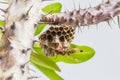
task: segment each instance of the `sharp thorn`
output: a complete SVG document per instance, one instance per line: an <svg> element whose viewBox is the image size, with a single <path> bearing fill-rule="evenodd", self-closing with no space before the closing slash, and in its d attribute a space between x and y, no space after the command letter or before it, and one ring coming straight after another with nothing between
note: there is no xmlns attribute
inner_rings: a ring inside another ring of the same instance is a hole
<svg viewBox="0 0 120 80"><path fill-rule="evenodd" d="M32 9L33 5L28 9L28 10L26 14L28 16L31 9Z"/></svg>
<svg viewBox="0 0 120 80"><path fill-rule="evenodd" d="M78 28L78 32L79 30L79 28L82 33L81 26L79 23L77 26Z"/></svg>
<svg viewBox="0 0 120 80"><path fill-rule="evenodd" d="M88 28L89 30L90 28L89 24L88 26L87 24Z"/></svg>
<svg viewBox="0 0 120 80"><path fill-rule="evenodd" d="M5 13L6 13L6 10L0 8L1 11Z"/></svg>
<svg viewBox="0 0 120 80"><path fill-rule="evenodd" d="M89 6L91 9L91 4L90 0L89 1Z"/></svg>
<svg viewBox="0 0 120 80"><path fill-rule="evenodd" d="M80 0L79 2L79 9L81 9Z"/></svg>
<svg viewBox="0 0 120 80"><path fill-rule="evenodd" d="M81 26L79 26L80 31L83 32Z"/></svg>
<svg viewBox="0 0 120 80"><path fill-rule="evenodd" d="M111 28L112 28L109 21L107 21L107 22L110 27Z"/></svg>
<svg viewBox="0 0 120 80"><path fill-rule="evenodd" d="M3 30L3 27L0 26L0 30Z"/></svg>
<svg viewBox="0 0 120 80"><path fill-rule="evenodd" d="M79 3L79 11L80 9L80 1Z"/></svg>
<svg viewBox="0 0 120 80"><path fill-rule="evenodd" d="M96 24L96 28L98 29L98 24Z"/></svg>
<svg viewBox="0 0 120 80"><path fill-rule="evenodd" d="M74 9L76 9L75 2L74 0L73 1Z"/></svg>
<svg viewBox="0 0 120 80"><path fill-rule="evenodd" d="M104 2L104 0L102 0L102 5Z"/></svg>
<svg viewBox="0 0 120 80"><path fill-rule="evenodd" d="M65 7L67 6L64 6L64 8L65 12L69 12L68 8ZM63 5L66 5L64 4L63 2Z"/></svg>
<svg viewBox="0 0 120 80"><path fill-rule="evenodd" d="M81 26L78 26L78 34L80 30L81 33L82 31Z"/></svg>
<svg viewBox="0 0 120 80"><path fill-rule="evenodd" d="M116 24L116 23L113 18L114 17L110 16L112 21L113 21L114 24Z"/></svg>
<svg viewBox="0 0 120 80"><path fill-rule="evenodd" d="M0 30L2 31L3 34L5 32L4 28L0 26Z"/></svg>
<svg viewBox="0 0 120 80"><path fill-rule="evenodd" d="M70 10L65 7L64 8L64 12L66 13L70 11Z"/></svg>
<svg viewBox="0 0 120 80"><path fill-rule="evenodd" d="M8 2L0 2L0 3L4 4L8 4Z"/></svg>
<svg viewBox="0 0 120 80"><path fill-rule="evenodd" d="M120 16L117 16L117 20L119 28L120 28Z"/></svg>
<svg viewBox="0 0 120 80"><path fill-rule="evenodd" d="M66 11L69 12L70 10L66 8Z"/></svg>
<svg viewBox="0 0 120 80"><path fill-rule="evenodd" d="M115 25L116 23L114 19L113 18L112 20Z"/></svg>

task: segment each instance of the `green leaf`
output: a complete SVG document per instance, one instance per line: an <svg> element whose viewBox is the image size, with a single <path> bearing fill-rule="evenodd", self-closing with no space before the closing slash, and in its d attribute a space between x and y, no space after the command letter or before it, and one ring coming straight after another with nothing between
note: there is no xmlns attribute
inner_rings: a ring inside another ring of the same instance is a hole
<svg viewBox="0 0 120 80"><path fill-rule="evenodd" d="M56 72L52 70L38 65L39 64L31 63L36 67L40 70L40 71L44 73L44 75L45 75L51 80L65 80L59 76Z"/></svg>
<svg viewBox="0 0 120 80"><path fill-rule="evenodd" d="M52 13L56 13L60 12L62 7L61 3L57 2L55 3L53 3L48 5L42 9L43 12L50 13L51 12Z"/></svg>
<svg viewBox="0 0 120 80"><path fill-rule="evenodd" d="M40 34L43 29L45 28L46 24L40 24L39 26L38 24L35 34L36 35Z"/></svg>
<svg viewBox="0 0 120 80"><path fill-rule="evenodd" d="M40 54L44 55L44 50L43 52L42 48L39 48L41 47L36 45L37 47L32 48L39 54ZM45 57L46 57L47 56L45 56Z"/></svg>
<svg viewBox="0 0 120 80"><path fill-rule="evenodd" d="M65 54L67 55L59 55L52 57L46 57L50 59L51 59L55 62L62 62L69 63L73 64L80 63L84 62L90 59L94 56L95 52L93 49L87 46L80 46L73 44L71 44L70 47L70 49L76 49L76 52L75 53L71 53L70 55ZM41 65L37 63L39 62L35 63L31 63L38 68L40 70L48 77L51 79L49 80L63 80L61 77L56 74L53 70L43 66L44 65L41 66ZM34 50L37 52L38 52L39 55L43 55L44 53L44 52L40 47L38 44L38 43L34 46ZM48 62L46 61L45 61L46 63ZM40 59L42 58L37 58Z"/></svg>
<svg viewBox="0 0 120 80"><path fill-rule="evenodd" d="M58 3L53 3L46 6L42 9L43 11L43 12L48 13L52 12L50 13L56 13L60 12L62 7L61 3L56 2ZM40 34L43 29L44 29L47 24L40 24L39 26L38 24L35 34L36 35Z"/></svg>
<svg viewBox="0 0 120 80"><path fill-rule="evenodd" d="M67 54L63 56L64 55L58 55L50 58L56 62L62 62L69 63L73 64L80 63L87 61L93 57L95 53L95 51L91 48L87 46L80 46L73 44L71 44L70 47L70 49L74 49L77 51L75 53L71 53L70 55Z"/></svg>
<svg viewBox="0 0 120 80"><path fill-rule="evenodd" d="M5 22L1 20L0 21L0 27L3 27L5 24Z"/></svg>
<svg viewBox="0 0 120 80"><path fill-rule="evenodd" d="M3 27L5 24L5 22L1 20L0 21L0 27ZM0 40L2 36L2 31L0 29Z"/></svg>
<svg viewBox="0 0 120 80"><path fill-rule="evenodd" d="M60 71L59 67L55 64L55 62L41 54L32 53L30 59L31 63L33 63L46 68L53 70Z"/></svg>
<svg viewBox="0 0 120 80"><path fill-rule="evenodd" d="M91 48L87 46L80 46L73 44L71 44L70 47L70 49L74 49L77 51L74 53L70 53L70 55L66 54L67 55L57 55L52 57L48 57L51 59L55 62L62 62L69 63L73 64L80 63L87 61L93 57L95 53L94 49ZM38 54L42 54L42 56L44 52L43 51L40 47L36 46L38 47L35 47L35 49L37 52L41 52Z"/></svg>

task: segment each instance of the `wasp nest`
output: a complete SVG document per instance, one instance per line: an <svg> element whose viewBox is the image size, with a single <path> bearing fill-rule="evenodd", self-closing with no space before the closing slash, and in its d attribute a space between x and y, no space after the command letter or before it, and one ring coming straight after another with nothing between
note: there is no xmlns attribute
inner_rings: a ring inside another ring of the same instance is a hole
<svg viewBox="0 0 120 80"><path fill-rule="evenodd" d="M43 34L39 37L40 41L40 44L41 46L44 50L45 55L48 56L53 56L57 54L59 54L64 55L68 49L69 47L69 45L74 38L75 30L72 26L68 25L70 26L63 24L59 26L52 25L46 32L42 33Z"/></svg>

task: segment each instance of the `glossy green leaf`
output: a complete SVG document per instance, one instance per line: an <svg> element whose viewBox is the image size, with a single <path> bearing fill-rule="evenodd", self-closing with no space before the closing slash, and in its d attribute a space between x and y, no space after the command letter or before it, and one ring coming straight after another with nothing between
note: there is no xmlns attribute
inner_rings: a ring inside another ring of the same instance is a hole
<svg viewBox="0 0 120 80"><path fill-rule="evenodd" d="M60 12L62 7L61 3L57 2L55 3L53 3L48 5L42 9L43 12L50 13L56 13Z"/></svg>
<svg viewBox="0 0 120 80"><path fill-rule="evenodd" d="M44 11L42 12L49 13L51 12L52 13L57 13L61 11L62 5L61 4L57 2L58 3L53 3L46 6L42 9ZM36 35L40 34L43 29L44 29L47 24L40 24L39 26L38 24L35 34Z"/></svg>
<svg viewBox="0 0 120 80"><path fill-rule="evenodd" d="M43 29L45 28L46 24L40 24L39 26L38 24L35 34L36 35L40 34Z"/></svg>
<svg viewBox="0 0 120 80"><path fill-rule="evenodd" d="M3 27L5 24L5 22L1 20L0 21L0 27Z"/></svg>
<svg viewBox="0 0 120 80"><path fill-rule="evenodd" d="M36 67L40 70L40 71L44 73L44 75L45 75L51 80L65 80L59 76L56 72L52 70L38 65L39 64L31 63Z"/></svg>
<svg viewBox="0 0 120 80"><path fill-rule="evenodd" d="M33 48L35 49L34 50L39 54L40 54L44 55L44 51L38 46ZM46 57L46 56L45 55L45 57Z"/></svg>
<svg viewBox="0 0 120 80"><path fill-rule="evenodd" d="M81 63L87 61L93 57L95 53L95 51L91 48L87 46L80 46L73 44L69 45L71 46L70 49L74 49L77 51L74 53L70 53L69 55L67 54L63 56L64 55L58 55L50 58L52 59L56 62L62 62L74 64L75 63Z"/></svg>
<svg viewBox="0 0 120 80"><path fill-rule="evenodd" d="M34 53L32 54L31 55L31 59L30 57L31 62L40 66L53 70L60 71L59 67L55 64L55 62L41 54L38 54Z"/></svg>
<svg viewBox="0 0 120 80"><path fill-rule="evenodd" d="M91 48L87 46L80 46L73 44L71 44L70 47L70 49L74 49L77 51L75 53L71 53L68 55L69 54L63 55L57 55L52 57L48 57L51 59L56 62L62 62L69 63L73 64L80 63L87 61L93 57L95 53L95 51ZM35 47L35 50L38 52L42 52L39 54L43 54L44 53L42 49L39 47Z"/></svg>

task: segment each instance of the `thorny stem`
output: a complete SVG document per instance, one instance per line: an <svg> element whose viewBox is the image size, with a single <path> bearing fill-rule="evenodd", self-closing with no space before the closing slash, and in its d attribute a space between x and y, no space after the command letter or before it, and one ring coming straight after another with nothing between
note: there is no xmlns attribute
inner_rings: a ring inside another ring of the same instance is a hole
<svg viewBox="0 0 120 80"><path fill-rule="evenodd" d="M75 10L61 13L47 14L48 15L43 14L41 20L40 18L40 23L55 24L60 24L65 23L76 27L77 26L87 26L93 24L97 24L101 22L110 20L115 16L117 16L120 12L120 1L111 1L113 2L108 1L107 2L100 4L99 5L95 7L91 7L89 8L76 10L75 8Z"/></svg>
<svg viewBox="0 0 120 80"><path fill-rule="evenodd" d="M11 0L9 4L9 6L6 12L5 23L5 27L3 35L1 40L0 41L0 80L26 80L30 78L29 73L28 62L30 58L30 55L33 43L33 39L36 28L36 24L38 21L40 17L41 13L40 3L38 3L42 0Z"/></svg>

